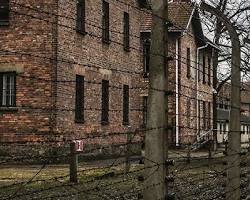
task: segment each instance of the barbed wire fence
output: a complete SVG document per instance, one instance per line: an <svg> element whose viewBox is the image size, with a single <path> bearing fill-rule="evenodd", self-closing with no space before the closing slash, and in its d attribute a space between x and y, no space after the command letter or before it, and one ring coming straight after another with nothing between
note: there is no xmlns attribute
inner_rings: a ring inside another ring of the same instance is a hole
<svg viewBox="0 0 250 200"><path fill-rule="evenodd" d="M98 132L84 135L80 137L75 137L72 132L68 132L62 133L63 137L51 136L49 135L36 141L24 140L17 142L0 142L2 147L20 148L39 145L48 147L54 147L58 145L67 149L64 153L58 153L54 155L31 155L16 156L11 154L1 156L0 166L2 166L0 170L8 169L17 164L16 173L21 169L20 165L33 168L32 174L27 178L14 179L14 182L3 175L7 181L1 181L0 192L0 199L4 200L17 199L85 199L89 200L94 199L143 199L143 182L154 174L144 174L145 167L142 160L149 160L152 164L149 168L153 168L155 173L161 165L171 165L170 170L170 175L166 178L170 185L170 190L174 199L198 199L215 200L224 199L226 194L225 188L226 180L226 174L228 167L226 163L228 156L223 148L214 153L211 158L207 151L196 152L189 148L187 144L180 144L180 149L169 150L169 161L165 163L156 163L143 156L132 156L139 152L133 152L130 145L136 145L143 146L145 133L150 129L142 128L138 128L132 131L120 132ZM72 152L70 152L70 144L76 140L81 140L85 144L94 144L78 154L78 159L83 155L88 155L88 162L79 160L77 171L77 183L70 182L70 171L68 165L61 175L54 175L50 173L47 177L42 173L48 170L57 171L58 167L52 164L56 161L69 164L72 158ZM248 147L241 154L241 166L242 174L241 181L242 199L249 199L250 189L250 169L249 142ZM73 80L51 80L29 75L18 75L23 79L31 81L49 82L55 82L62 85L72 85L77 81ZM113 148L119 148L119 153L108 160L100 160L93 163L97 152L111 149ZM55 109L48 106L39 106L21 105L18 109L32 112L35 116L42 112L47 112ZM33 53L21 52L13 50L0 49L0 53L13 54L27 56L41 60L53 61L53 58L45 57ZM64 59L57 59L57 62L72 64L77 64L92 70L106 67L98 63L88 63L79 63ZM16 10L11 10L12 14L20 15L54 24L54 22L41 17ZM124 73L142 75L141 71L133 71L129 69L122 70L114 68L106 68L120 73ZM180 84L178 85L188 91L194 91L206 94L211 98L213 94L184 85ZM31 11L45 14L54 15L41 10L15 3L17 7L22 7ZM128 89L136 91L149 90L148 86L133 85ZM185 57L176 58L176 52L169 52L174 59L187 65L187 61ZM197 100L197 98L191 96L189 92L177 92L183 98ZM27 129L19 131L22 136L37 134L31 129ZM110 141L117 137L121 137L123 142L115 142L95 143L99 140L104 141ZM56 111L65 112L72 112L76 111L71 107L67 108L56 108ZM113 84L108 87L114 90L122 90L122 84ZM180 128L186 129L190 131L198 131L197 127L187 126L177 126ZM176 126L172 125L171 127L156 127L152 129L166 129L166 131L175 130ZM135 107L129 110L132 112L144 112L142 107ZM86 80L86 84L93 85L101 85L101 82ZM142 53L140 46L139 45L129 47L133 50ZM61 24L55 24L72 31L76 28ZM101 109L89 107L83 109L90 111L101 111ZM109 112L121 113L123 109L110 109ZM103 29L90 21L88 25L99 29ZM126 170L127 161L125 156L129 157L130 166L129 170ZM196 67L198 63L194 60L191 60L194 69L200 71ZM92 33L86 33L92 38L101 39ZM203 116L203 120L211 120L210 116ZM114 41L110 41L118 46L124 44ZM153 189L158 185L154 184L147 187ZM173 95L177 95L175 91L163 91L169 92ZM195 120L199 117L194 115L189 117ZM233 193L236 188L232 188L228 193ZM169 80L170 84L176 85L176 82ZM188 114L178 114L183 117L187 117ZM124 33L110 30L111 32L122 34ZM167 114L175 116L175 112ZM68 20L75 20L74 16ZM138 37L135 34L130 37ZM228 98L221 95L220 98ZM195 36L189 34L190 38ZM150 88L156 90L160 90L157 88ZM57 17L66 17L57 15ZM129 134L130 140L127 140Z"/></svg>

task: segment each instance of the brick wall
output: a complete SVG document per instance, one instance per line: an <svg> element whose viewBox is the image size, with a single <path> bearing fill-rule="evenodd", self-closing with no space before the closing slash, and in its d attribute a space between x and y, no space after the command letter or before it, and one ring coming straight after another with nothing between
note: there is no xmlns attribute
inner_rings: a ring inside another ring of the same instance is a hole
<svg viewBox="0 0 250 200"><path fill-rule="evenodd" d="M66 135L70 137L78 137L88 134L92 134L100 132L119 132L138 129L142 123L142 97L140 97L140 89L130 89L130 99L129 124L131 128L122 124L122 89L124 84L137 88L140 84L142 78L140 74L142 71L140 41L140 32L141 14L137 0L131 0L124 3L114 0L110 0L110 30L111 44L102 43L102 0L94 1L86 0L86 35L78 34L75 29L76 21L76 1L64 0L48 0L41 2L26 0L21 2L12 0L11 5L11 13L10 26L0 27L1 47L5 50L14 51L19 53L2 53L0 61L3 69L10 65L22 69L17 78L17 109L13 110L6 109L0 115L1 140L35 140L44 134L55 135ZM85 124L75 123L75 80L76 74L85 76ZM109 124L105 126L101 125L101 83L103 79L110 81ZM130 52L124 51L123 42L123 13L127 11L130 15ZM121 138L113 137L108 142L125 141L125 137ZM103 139L97 142L102 143Z"/></svg>
<svg viewBox="0 0 250 200"><path fill-rule="evenodd" d="M57 8L56 1L52 0L41 1L29 0L18 1L16 0L10 0L10 19L9 26L0 26L0 44L1 48L0 67L0 71L7 71L9 70L17 72L16 82L16 103L17 107L13 109L5 108L1 108L0 121L0 129L1 135L0 140L35 139L37 136L26 136L36 134L45 134L49 132L51 128L52 118L51 114L45 110L51 110L52 102L52 82L40 81L43 79L51 80L54 72L53 55L54 57L56 39L54 33L54 27L52 23L48 23L47 21L55 22L55 17L51 14L47 14L41 11L56 13Z"/></svg>
<svg viewBox="0 0 250 200"><path fill-rule="evenodd" d="M58 66L57 75L58 84L57 87L57 109L67 111L58 111L56 118L56 132L68 135L74 132L77 137L87 134L92 134L106 132L122 132L132 130L139 128L142 122L142 118L141 114L142 104L138 89L130 89L130 101L129 124L131 128L122 124L123 96L123 85L129 85L130 88L139 86L141 75L137 74L142 72L140 42L140 33L141 13L138 6L137 1L130 0L125 4L121 2L112 0L109 1L110 11L110 44L103 44L102 39L102 0L94 1L86 0L86 35L79 34L74 29L76 21L73 16L76 16L76 5L69 0L61 0L59 3L59 13L64 17L59 17L59 22L68 27L59 26L58 31L58 60L64 59L70 62L59 62ZM85 76L85 123L75 123L75 78L76 74ZM110 85L109 91L110 95L109 108L109 125L101 125L101 83L103 79L108 80ZM128 12L130 16L130 52L124 51L123 42L123 18L124 12ZM119 138L116 137L108 141L104 138L97 141L99 143L124 141L127 137ZM73 81L66 83L60 80Z"/></svg>

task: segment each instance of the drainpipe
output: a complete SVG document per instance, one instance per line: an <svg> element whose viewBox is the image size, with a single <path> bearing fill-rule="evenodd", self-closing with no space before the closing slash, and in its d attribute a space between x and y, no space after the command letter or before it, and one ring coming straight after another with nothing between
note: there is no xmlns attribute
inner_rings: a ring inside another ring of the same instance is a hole
<svg viewBox="0 0 250 200"><path fill-rule="evenodd" d="M176 146L179 146L179 78L178 74L179 64L178 60L179 58L179 41L177 40L179 40L177 37L176 42Z"/></svg>
<svg viewBox="0 0 250 200"><path fill-rule="evenodd" d="M199 58L200 50L204 49L208 47L208 44L205 45L197 48L197 55L196 70L196 86L197 94L196 98L197 104L196 108L197 112L197 137L200 133L199 132L199 123L198 112L200 112L198 104L199 104L199 93L198 89L199 81L198 79L199 75Z"/></svg>

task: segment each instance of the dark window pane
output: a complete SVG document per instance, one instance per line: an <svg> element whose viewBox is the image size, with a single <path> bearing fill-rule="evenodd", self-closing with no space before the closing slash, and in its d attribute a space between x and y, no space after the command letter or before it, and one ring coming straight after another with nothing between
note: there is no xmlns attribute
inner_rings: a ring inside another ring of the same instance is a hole
<svg viewBox="0 0 250 200"><path fill-rule="evenodd" d="M189 97L186 98L188 98L186 103L187 105L186 106L186 110L187 116L186 114L187 122L187 128L191 128L191 115L190 117L191 113L191 101Z"/></svg>
<svg viewBox="0 0 250 200"><path fill-rule="evenodd" d="M202 69L203 77L203 82L205 85L206 81L206 58L207 57L203 56L203 71Z"/></svg>
<svg viewBox="0 0 250 200"><path fill-rule="evenodd" d="M130 39L129 35L130 33L129 14L125 12L124 13L124 48L127 52L129 49L130 43Z"/></svg>
<svg viewBox="0 0 250 200"><path fill-rule="evenodd" d="M123 123L124 125L128 125L129 123L129 87L128 85L124 85L123 88Z"/></svg>
<svg viewBox="0 0 250 200"><path fill-rule="evenodd" d="M84 121L84 76L76 75L76 89L75 110L75 121L79 123L83 123Z"/></svg>
<svg viewBox="0 0 250 200"><path fill-rule="evenodd" d="M190 78L191 76L191 64L190 55L191 57L190 53L191 55L190 48L187 48L187 56L186 54L187 58L186 56L187 64L187 77Z"/></svg>
<svg viewBox="0 0 250 200"><path fill-rule="evenodd" d="M206 118L207 120L206 116L207 112L206 109L207 111L206 107L206 103L207 102L203 101L203 109L202 107L203 111L203 129L204 129L208 128L206 126Z"/></svg>
<svg viewBox="0 0 250 200"><path fill-rule="evenodd" d="M16 106L16 76L15 72L10 72L12 73L1 73L0 76L0 105L3 106Z"/></svg>
<svg viewBox="0 0 250 200"><path fill-rule="evenodd" d="M84 34L85 34L85 13L86 15L85 10L85 0L78 0L77 3L77 15L76 30L81 33Z"/></svg>
<svg viewBox="0 0 250 200"><path fill-rule="evenodd" d="M211 130L211 120L212 116L211 115L211 111L212 107L211 106L211 102L208 102L208 120L207 118L208 122L207 124L209 125L207 126L209 130L210 128Z"/></svg>
<svg viewBox="0 0 250 200"><path fill-rule="evenodd" d="M143 47L143 56L144 72L145 76L148 76L149 71L150 55L150 42L151 41L147 40L145 42L144 40Z"/></svg>
<svg viewBox="0 0 250 200"><path fill-rule="evenodd" d="M210 87L211 83L211 59L212 58L208 57L208 84Z"/></svg>
<svg viewBox="0 0 250 200"><path fill-rule="evenodd" d="M0 5L0 25L8 25L9 21L9 0L1 0Z"/></svg>
<svg viewBox="0 0 250 200"><path fill-rule="evenodd" d="M143 126L146 126L147 122L147 111L148 97L147 96L143 96Z"/></svg>
<svg viewBox="0 0 250 200"><path fill-rule="evenodd" d="M103 42L108 43L110 42L109 29L109 3L105 1L103 1L103 9L102 24L103 24L102 27L103 25L102 29L103 27L102 34L102 38Z"/></svg>
<svg viewBox="0 0 250 200"><path fill-rule="evenodd" d="M109 120L109 81L105 80L102 80L102 112L101 121L103 125L108 124Z"/></svg>

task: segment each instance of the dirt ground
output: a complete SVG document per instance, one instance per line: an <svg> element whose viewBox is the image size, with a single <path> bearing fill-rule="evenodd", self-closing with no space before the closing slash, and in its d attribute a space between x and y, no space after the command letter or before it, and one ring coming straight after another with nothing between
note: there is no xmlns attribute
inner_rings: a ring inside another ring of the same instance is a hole
<svg viewBox="0 0 250 200"><path fill-rule="evenodd" d="M132 162L129 172L125 172L125 168L124 159L117 159L84 163L79 163L78 175L79 183L75 184L69 182L69 165L14 165L10 166L6 165L0 165L0 200L7 200L13 199L20 200L39 199L64 200L108 200L112 199L121 200L127 200L140 199L143 187L143 180L139 177L143 177L144 165L138 163L136 157ZM225 173L227 168L224 162L225 158L218 156L211 159L207 158L206 153L194 154L189 164L184 152L177 152L170 155L176 161L174 166L169 169L174 178L174 182L169 185L170 193L174 193L175 199L187 199L194 200L199 199L216 200L224 199L223 193L226 181ZM242 194L246 196L250 194L249 186L250 184L250 162L249 155L241 158L246 163L242 168L242 174L246 174L242 178Z"/></svg>

